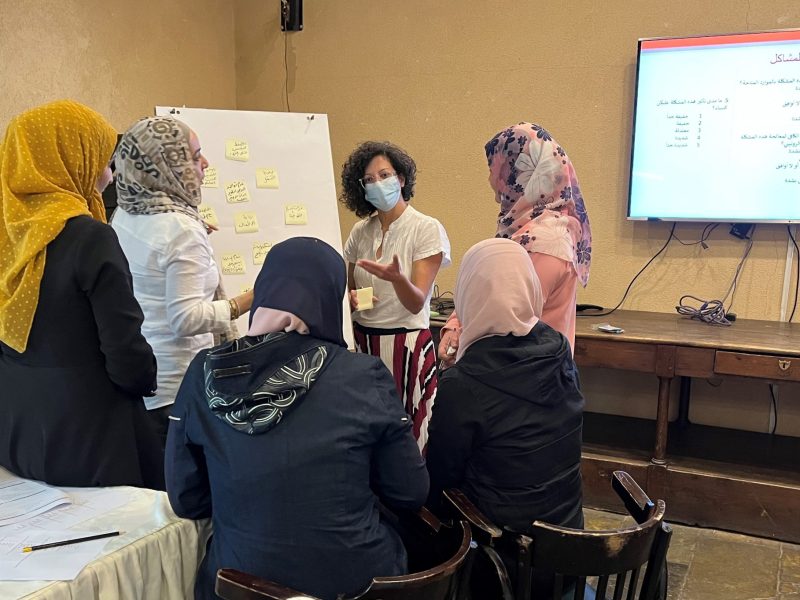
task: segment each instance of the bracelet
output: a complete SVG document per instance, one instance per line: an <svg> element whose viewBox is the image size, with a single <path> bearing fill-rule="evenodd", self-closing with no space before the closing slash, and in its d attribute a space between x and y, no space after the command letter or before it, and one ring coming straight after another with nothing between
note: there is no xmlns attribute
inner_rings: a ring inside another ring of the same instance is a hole
<svg viewBox="0 0 800 600"><path fill-rule="evenodd" d="M235 320L239 318L240 314L240 309L238 304L235 299L231 298L232 299L228 299L230 310L230 320Z"/></svg>

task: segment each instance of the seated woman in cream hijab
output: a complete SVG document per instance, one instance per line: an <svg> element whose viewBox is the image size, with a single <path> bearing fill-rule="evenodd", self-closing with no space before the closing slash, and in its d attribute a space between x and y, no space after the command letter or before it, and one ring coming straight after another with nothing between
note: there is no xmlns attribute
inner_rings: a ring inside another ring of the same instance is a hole
<svg viewBox="0 0 800 600"><path fill-rule="evenodd" d="M460 488L494 524L525 533L536 519L568 527L582 527L582 489L580 469L583 398L579 386L578 375L566 337L541 321L542 294L537 274L525 249L514 241L498 238L479 242L465 254L458 274L455 291L455 305L463 328L454 366L443 372L431 423L427 459L431 483L431 504L435 507L444 488Z"/></svg>

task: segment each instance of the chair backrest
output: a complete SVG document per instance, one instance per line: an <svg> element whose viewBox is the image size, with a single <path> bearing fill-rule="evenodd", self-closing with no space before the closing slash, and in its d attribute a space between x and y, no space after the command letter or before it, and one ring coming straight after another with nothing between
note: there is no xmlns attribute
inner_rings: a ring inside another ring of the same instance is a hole
<svg viewBox="0 0 800 600"><path fill-rule="evenodd" d="M489 598L504 600L514 600L513 586L504 562L494 546L502 537L503 531L486 518L483 514L465 494L457 489L453 488L444 491L442 509L450 518L466 520L470 524L473 540L478 546L472 550L473 557L463 573L461 587L469 590L469 597L474 599Z"/></svg>
<svg viewBox="0 0 800 600"><path fill-rule="evenodd" d="M465 567L472 540L470 525L465 521L457 521L451 527L442 524L437 536L444 547L452 542L458 543L454 554L444 562L426 570L395 577L376 577L365 592L352 600L456 600L459 596L462 571Z"/></svg>
<svg viewBox="0 0 800 600"><path fill-rule="evenodd" d="M653 502L627 472L615 471L612 478L612 486L637 524L632 527L607 531L587 531L555 526L540 522L533 523L530 536L501 530L487 519L473 503L459 490L451 489L444 493L443 509L457 518L467 519L473 528L473 537L480 545L472 567L474 572L470 584L472 589L491 589L491 594L481 594L486 597L523 600L535 599L545 590L560 600L565 591L574 587L574 597L581 600L584 596L586 576L598 576L597 598L604 598L611 578L614 583L614 599L619 600L627 586L627 600L649 600L666 597L666 555L672 531L663 520L665 508L663 501ZM514 557L514 565L507 566L499 557L497 549L509 560ZM641 581L638 577L645 562L647 566ZM508 568L515 574L510 581Z"/></svg>
<svg viewBox="0 0 800 600"><path fill-rule="evenodd" d="M623 587L628 586L628 600L647 597L636 594L640 570L651 558L655 540L661 529L665 508L664 502L659 500L654 515L644 523L617 530L589 531L560 527L537 521L533 523L530 548L530 563L537 571L554 574L553 598L561 598L567 581L574 577L576 599L582 600L586 576L598 576L597 597L605 598L610 576L616 575L614 600L622 599Z"/></svg>
<svg viewBox="0 0 800 600"><path fill-rule="evenodd" d="M399 517L398 523L401 536L408 545L409 565L425 565L445 552L443 560L423 570L400 576L373 578L368 588L352 600L459 600L461 574L466 565L471 545L471 530L467 521L459 521L450 526L441 523L432 513L424 509L416 513ZM217 574L216 593L225 600L319 600L295 590L267 580L231 569L220 569ZM424 550L423 557L418 554L419 550Z"/></svg>

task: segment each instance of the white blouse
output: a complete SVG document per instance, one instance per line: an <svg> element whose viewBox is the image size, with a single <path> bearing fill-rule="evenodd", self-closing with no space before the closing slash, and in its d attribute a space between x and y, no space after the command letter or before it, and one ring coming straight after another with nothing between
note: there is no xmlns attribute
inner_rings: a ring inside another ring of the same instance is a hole
<svg viewBox="0 0 800 600"><path fill-rule="evenodd" d="M219 273L205 229L200 222L187 215L175 212L147 215L132 215L118 208L114 215L112 225L118 236L120 244L128 260L133 280L134 293L145 316L141 332L152 347L157 360L158 376L157 396L144 399L146 408L150 410L172 404L189 363L199 350L213 346L213 334L227 331L230 326L230 307L227 300L212 301L219 282Z"/></svg>
<svg viewBox="0 0 800 600"><path fill-rule="evenodd" d="M413 262L438 254L443 254L441 268L450 265L450 245L446 232L438 220L418 212L408 205L401 216L392 223L382 239L381 225L377 213L355 224L345 245L344 254L347 261L354 264L361 258L387 264L391 263L394 255L398 256L402 273L410 278ZM373 287L373 294L378 300L372 309L353 312L353 320L366 327L387 329L402 328L415 330L429 328L431 288L420 312L413 315L402 305L391 283L374 276L356 266L354 274L356 288ZM380 259L376 259L376 252L383 245Z"/></svg>

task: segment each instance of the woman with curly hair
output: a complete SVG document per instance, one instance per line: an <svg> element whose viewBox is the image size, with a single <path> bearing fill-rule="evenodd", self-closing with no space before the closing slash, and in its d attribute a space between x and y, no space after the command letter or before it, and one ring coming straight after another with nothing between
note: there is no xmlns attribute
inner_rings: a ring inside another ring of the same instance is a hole
<svg viewBox="0 0 800 600"><path fill-rule="evenodd" d="M450 244L444 229L438 220L420 213L410 206L416 180L416 164L404 150L390 143L369 141L356 148L343 165L341 201L362 220L354 226L345 245L344 254L348 264L348 285L358 351L380 357L393 374L396 387L413 422L413 432L421 451L426 449L428 424L437 388L436 353L429 327L432 287L439 268L450 264ZM370 307L359 306L356 289L373 288L374 305Z"/></svg>
<svg viewBox="0 0 800 600"><path fill-rule="evenodd" d="M515 240L527 251L540 280L544 302L541 320L566 337L574 353L577 283L587 285L591 259L591 230L575 170L564 149L539 125L521 122L497 133L485 146L489 170L489 183L495 193L495 200L500 206L495 237ZM460 324L455 311L442 329L438 353L446 366L452 365L459 346Z"/></svg>

